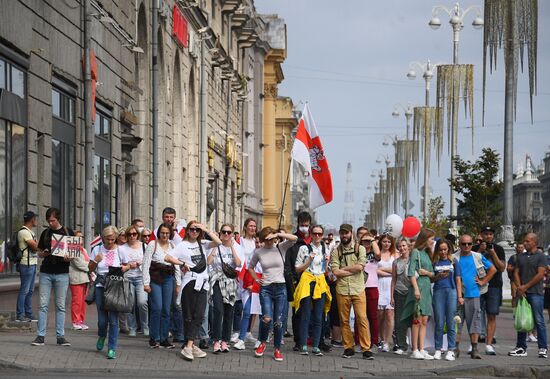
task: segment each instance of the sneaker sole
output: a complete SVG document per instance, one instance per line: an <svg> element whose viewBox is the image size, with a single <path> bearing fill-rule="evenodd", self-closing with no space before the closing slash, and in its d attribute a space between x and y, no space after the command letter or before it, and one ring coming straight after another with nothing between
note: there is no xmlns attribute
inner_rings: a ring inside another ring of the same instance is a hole
<svg viewBox="0 0 550 379"><path fill-rule="evenodd" d="M274 358L274 360L278 362L282 362L283 360L283 358Z"/></svg>
<svg viewBox="0 0 550 379"><path fill-rule="evenodd" d="M263 357L264 354L263 353L259 354L255 352L255 357L259 357L257 358Z"/></svg>
<svg viewBox="0 0 550 379"><path fill-rule="evenodd" d="M30 344L33 346L43 346L46 344L44 343L36 343L34 342Z"/></svg>

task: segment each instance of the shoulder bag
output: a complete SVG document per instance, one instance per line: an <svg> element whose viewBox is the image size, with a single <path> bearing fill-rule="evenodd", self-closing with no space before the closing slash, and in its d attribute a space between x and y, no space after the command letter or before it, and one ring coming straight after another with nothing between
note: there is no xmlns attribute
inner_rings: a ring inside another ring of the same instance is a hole
<svg viewBox="0 0 550 379"><path fill-rule="evenodd" d="M105 311L113 311L125 313L133 312L134 307L134 297L131 290L131 284L127 278L123 274L122 267L115 267L111 266L106 277L104 293L104 300L103 307ZM119 263L121 264L120 254L117 247L117 252L119 256Z"/></svg>
<svg viewBox="0 0 550 379"><path fill-rule="evenodd" d="M220 260L222 266L222 270L225 276L230 279L235 279L237 276L237 271L232 267L228 264L224 262L222 257L220 247L219 249L219 246L217 247ZM233 250L233 248L231 245L231 249Z"/></svg>

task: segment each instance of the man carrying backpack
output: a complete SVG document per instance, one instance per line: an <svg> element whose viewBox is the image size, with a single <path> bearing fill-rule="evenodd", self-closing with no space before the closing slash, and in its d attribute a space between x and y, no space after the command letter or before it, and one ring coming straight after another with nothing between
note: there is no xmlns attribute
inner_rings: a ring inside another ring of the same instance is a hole
<svg viewBox="0 0 550 379"><path fill-rule="evenodd" d="M56 208L49 208L46 213L46 217L49 227L43 231L40 237L38 245L38 255L43 259L40 269L39 292L39 315L37 329L37 336L31 345L38 346L43 346L46 333L48 310L52 288L54 291L56 314L55 314L57 345L62 346L71 346L64 336L65 312L66 296L69 285L69 267L71 258L65 257L53 256L52 251L55 246L52 246L52 234L59 235L74 236L73 230L62 226L60 222L61 220L61 211Z"/></svg>
<svg viewBox="0 0 550 379"><path fill-rule="evenodd" d="M20 253L21 260L17 263L19 270L21 283L17 299L16 314L16 321L29 321L36 322L37 320L32 311L32 296L34 288L37 264L37 254L38 246L34 232L32 230L37 224L37 215L31 211L27 211L23 216L24 224L17 233L17 248Z"/></svg>
<svg viewBox="0 0 550 379"><path fill-rule="evenodd" d="M364 359L372 360L374 357L371 351L371 343L369 326L366 314L367 308L366 297L364 289L364 277L363 272L366 261L366 251L364 247L353 241L353 227L348 224L341 224L339 231L341 243L331 254L331 265L332 273L337 277L336 292L344 349L343 358L350 358L355 354L354 347L355 343L350 326L350 313L352 305L355 313L355 322L358 326L359 341Z"/></svg>

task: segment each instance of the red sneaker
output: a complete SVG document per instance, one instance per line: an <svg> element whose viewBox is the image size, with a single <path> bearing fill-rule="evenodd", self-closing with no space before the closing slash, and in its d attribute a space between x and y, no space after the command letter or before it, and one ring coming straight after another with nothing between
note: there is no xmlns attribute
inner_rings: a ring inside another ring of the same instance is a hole
<svg viewBox="0 0 550 379"><path fill-rule="evenodd" d="M274 354L274 358L275 360L281 362L279 361L283 361L283 356L279 349L275 349Z"/></svg>
<svg viewBox="0 0 550 379"><path fill-rule="evenodd" d="M262 357L265 351L266 347L266 343L264 342L262 342L255 350L255 356L258 357Z"/></svg>

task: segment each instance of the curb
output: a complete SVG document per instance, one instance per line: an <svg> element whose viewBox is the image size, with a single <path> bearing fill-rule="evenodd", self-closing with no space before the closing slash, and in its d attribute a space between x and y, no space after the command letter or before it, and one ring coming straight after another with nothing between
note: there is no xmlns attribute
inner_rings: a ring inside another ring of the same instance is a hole
<svg viewBox="0 0 550 379"><path fill-rule="evenodd" d="M457 377L466 376L472 377L487 376L499 378L506 377L533 379L543 379L550 378L550 365L534 367L526 365L518 365L514 367L502 367L480 364L468 364L455 367L411 373L406 373L411 377L428 377L453 376ZM26 366L7 361L0 357L0 368L4 370L8 369L32 372L47 372L52 373L61 372L65 373L106 374L121 375L130 376L132 371L139 371L140 375L152 375L152 377L159 375L159 370L134 370L126 368L122 369L112 368L53 368L43 369ZM214 372L208 371L193 372L192 375L197 378L208 377L221 374L218 370ZM361 375L384 377L389 376L393 377L400 374L395 372L384 372L380 373L366 372ZM181 376L181 370L167 370L162 372L164 376ZM347 376L354 376L354 374L339 372L324 372L329 376L335 375L340 377ZM245 378L250 375L241 373L236 373ZM286 373L282 369L281 374Z"/></svg>

